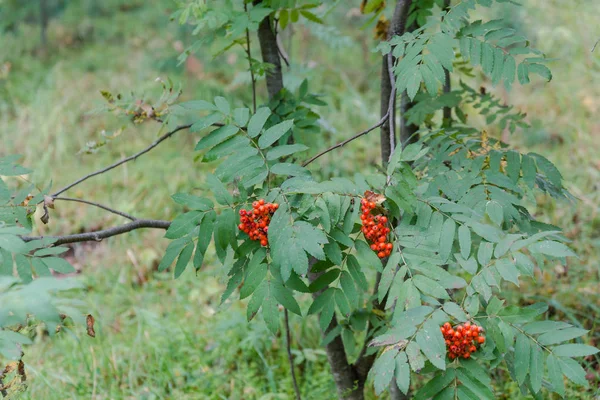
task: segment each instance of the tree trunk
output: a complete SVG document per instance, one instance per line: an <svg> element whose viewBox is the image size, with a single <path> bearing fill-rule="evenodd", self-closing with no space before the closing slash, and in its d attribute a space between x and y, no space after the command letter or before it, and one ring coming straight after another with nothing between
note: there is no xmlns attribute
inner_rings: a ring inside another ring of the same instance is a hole
<svg viewBox="0 0 600 400"><path fill-rule="evenodd" d="M40 26L41 32L40 31L41 48L45 51L47 47L47 27L49 18L47 6L47 0L40 0L39 4L40 8Z"/></svg>
<svg viewBox="0 0 600 400"><path fill-rule="evenodd" d="M263 62L271 64L273 68L268 70L266 74L266 81L269 99L271 99L284 88L283 81L281 63L277 42L276 34L271 25L271 21L269 17L265 17L259 25L258 31L258 35ZM259 4L261 0L255 0L254 5Z"/></svg>

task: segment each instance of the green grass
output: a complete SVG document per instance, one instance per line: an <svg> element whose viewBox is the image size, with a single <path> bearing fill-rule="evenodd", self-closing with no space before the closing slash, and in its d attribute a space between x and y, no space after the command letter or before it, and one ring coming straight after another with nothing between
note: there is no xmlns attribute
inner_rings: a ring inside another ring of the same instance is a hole
<svg viewBox="0 0 600 400"><path fill-rule="evenodd" d="M260 320L246 324L244 303L233 299L219 306L227 274L211 258L197 275L190 269L177 281L154 270L167 243L159 231L138 231L97 244L76 245L73 260L86 287L83 309L96 317L96 339L85 335L85 327L77 326L50 339L39 331L33 345L24 349L29 381L24 399L239 399L291 399L293 395L283 337L273 337ZM243 52L211 61L205 54L197 56L203 64L203 76L193 76L176 65L175 41L191 39L161 11L172 3L155 1L130 12L115 12L112 16L79 18L81 10L73 9L49 25L51 49L45 57L36 53L38 34L35 25L21 24L16 34L0 37L0 67L8 60L12 71L0 81L0 153L23 153L24 164L36 170L30 179L43 187L51 181L56 188L146 146L159 134L160 126L152 121L136 126L110 113L90 113L103 105L99 90L134 92L147 98L161 94L156 76L183 83L183 98L211 98L218 94L248 104L251 100L245 74L236 75L244 66ZM535 40L536 46L559 60L552 65L554 81L547 85L540 83L498 94L528 113L533 128L507 138L517 148L544 154L562 170L567 186L580 201L573 205L546 201L534 211L540 219L563 227L580 257L565 266L551 265L511 294L512 300L526 303L539 300L550 301L555 318L566 318L593 331L588 339L600 344L600 292L600 214L600 164L596 156L600 143L600 49L590 52L596 38L588 27L596 26L600 13L593 1L577 1L568 9L559 1L532 0L510 17L514 24ZM358 37L371 47L370 32L359 32L360 22L339 18L352 41L327 39L330 44L350 43L349 47L329 46L312 38L309 44L298 31L289 50L294 64L285 72L288 86L295 87L308 75L312 88L326 94L330 106L320 110L329 132L312 140L324 147L378 121L379 58L362 50ZM180 211L168 196L178 191L201 192L207 167L194 162L193 147L197 138L182 131L143 158L77 186L67 195L94 200L141 217L170 219ZM292 318L293 346L300 361L297 369L304 398L333 398L335 391L314 319ZM75 203L58 203L47 227L37 221L38 233L62 233L121 224L120 218ZM352 173L356 165L368 167L377 162L379 144L376 132L317 162L312 169L335 175ZM112 131L125 126L125 131L94 155L76 154L88 141L101 139L101 130ZM497 378L498 390L508 399L520 398L518 390L502 372ZM94 26L93 35L78 45L69 44L69 35L86 29L86 23ZM591 398L599 383L598 371L588 369L595 378L588 393L570 391L568 398ZM259 82L261 100L265 98L264 82ZM487 126L494 136L503 135Z"/></svg>

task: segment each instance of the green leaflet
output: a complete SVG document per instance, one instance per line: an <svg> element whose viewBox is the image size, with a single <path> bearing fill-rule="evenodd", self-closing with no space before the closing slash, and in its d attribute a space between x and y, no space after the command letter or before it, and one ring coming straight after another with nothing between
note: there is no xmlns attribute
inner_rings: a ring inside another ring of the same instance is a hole
<svg viewBox="0 0 600 400"><path fill-rule="evenodd" d="M264 149L270 146L278 140L292 128L294 124L294 120L288 120L280 123L268 129L260 136L258 140L258 144L261 149Z"/></svg>

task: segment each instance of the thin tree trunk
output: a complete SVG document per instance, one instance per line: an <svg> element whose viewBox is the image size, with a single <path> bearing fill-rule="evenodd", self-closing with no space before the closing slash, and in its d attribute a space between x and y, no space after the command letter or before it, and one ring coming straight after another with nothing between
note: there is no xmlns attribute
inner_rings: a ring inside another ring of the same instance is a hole
<svg viewBox="0 0 600 400"><path fill-rule="evenodd" d="M390 125L390 121L395 121L395 107L394 107L388 120L382 125L380 133L381 141L381 152L382 164L386 166L396 141L396 133L394 127ZM412 0L397 0L396 5L388 34L388 38L395 36L404 34L406 31L406 23ZM380 112L382 117L388 112L389 99L392 89L392 83L390 80L390 74L388 56L383 56L382 61L380 102L381 102ZM403 144L402 135L404 123L404 118L402 118L401 125L401 141ZM394 128L394 132L390 131Z"/></svg>
<svg viewBox="0 0 600 400"><path fill-rule="evenodd" d="M366 380L366 376L360 376L355 368L348 362L341 335L338 335L326 345L325 349L339 397L340 399L349 400L364 400L364 384ZM335 314L327 329L321 333L323 337L338 326L337 320ZM309 272L309 281L312 282L318 278L322 273L315 273ZM309 271L316 262L316 259L312 258L309 265ZM317 298L323 291L323 290L313 293L313 298Z"/></svg>
<svg viewBox="0 0 600 400"><path fill-rule="evenodd" d="M40 0L39 4L40 8L40 27L41 31L40 35L41 45L43 50L46 50L47 46L47 28L49 15L48 14L47 4L47 0Z"/></svg>
<svg viewBox="0 0 600 400"><path fill-rule="evenodd" d="M263 62L271 64L273 68L269 70L266 75L266 80L269 99L271 99L283 89L283 81L281 63L277 42L276 34L271 25L271 21L269 17L265 17L261 22L258 29L258 35ZM253 4L259 4L261 0L255 0Z"/></svg>

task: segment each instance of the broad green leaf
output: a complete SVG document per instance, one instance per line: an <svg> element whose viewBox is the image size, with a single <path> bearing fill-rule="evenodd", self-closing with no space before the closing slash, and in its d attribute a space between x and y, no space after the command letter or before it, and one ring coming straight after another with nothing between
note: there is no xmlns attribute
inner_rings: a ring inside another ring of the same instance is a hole
<svg viewBox="0 0 600 400"><path fill-rule="evenodd" d="M551 345L556 344L576 338L580 337L588 333L588 330L583 329L574 327L569 327L567 328L558 330L554 330L543 334L538 337L538 342L543 345Z"/></svg>
<svg viewBox="0 0 600 400"><path fill-rule="evenodd" d="M550 384L552 385L552 390L564 397L565 392L565 388L561 367L559 363L558 358L551 354L549 354L547 358L546 362Z"/></svg>
<svg viewBox="0 0 600 400"><path fill-rule="evenodd" d="M311 315L321 311L325 305L331 302L334 292L333 288L329 288L323 292L316 298L315 298L313 302L309 308L307 315Z"/></svg>
<svg viewBox="0 0 600 400"><path fill-rule="evenodd" d="M407 346L405 351L410 365L412 370L418 373L425 365L425 357L421 354L421 350L419 346L415 341L411 341Z"/></svg>
<svg viewBox="0 0 600 400"><path fill-rule="evenodd" d="M46 265L44 264L40 258L32 257L31 259L31 263L37 277L48 277L52 275L50 271Z"/></svg>
<svg viewBox="0 0 600 400"><path fill-rule="evenodd" d="M271 149L267 152L266 157L267 160L275 160L281 157L289 156L289 155L304 151L308 149L308 147L302 144L294 144L290 145L277 146Z"/></svg>
<svg viewBox="0 0 600 400"><path fill-rule="evenodd" d="M34 256L39 257L51 255L59 255L69 250L69 248L60 246L59 247L55 247L43 248L39 250L35 251Z"/></svg>
<svg viewBox="0 0 600 400"><path fill-rule="evenodd" d="M471 251L471 232L467 225L461 225L458 229L458 234L460 250L461 255L465 260L468 259Z"/></svg>
<svg viewBox="0 0 600 400"><path fill-rule="evenodd" d="M410 387L410 369L407 358L406 353L402 352L396 357L395 361L396 365L395 370L395 375L396 383L399 389L405 394L407 394Z"/></svg>
<svg viewBox="0 0 600 400"><path fill-rule="evenodd" d="M456 232L456 224L453 219L447 218L442 227L440 238L440 248L439 255L442 261L446 262L450 256L453 245Z"/></svg>
<svg viewBox="0 0 600 400"><path fill-rule="evenodd" d="M519 333L516 337L516 341L514 353L514 367L517 381L520 385L524 382L529 370L531 350L530 349L531 342L529 338L523 334Z"/></svg>
<svg viewBox="0 0 600 400"><path fill-rule="evenodd" d="M234 120L236 124L240 127L243 127L248 123L250 111L248 108L236 108L234 111Z"/></svg>
<svg viewBox="0 0 600 400"><path fill-rule="evenodd" d="M298 315L301 315L301 310L291 291L279 283L277 282L272 282L272 293L275 297L278 302L286 309Z"/></svg>
<svg viewBox="0 0 600 400"><path fill-rule="evenodd" d="M173 200L177 203L188 207L193 210L206 211L211 210L214 206L212 201L208 199L184 193L177 193L171 196Z"/></svg>
<svg viewBox="0 0 600 400"><path fill-rule="evenodd" d="M230 114L230 107L228 102L224 97L218 96L213 100L215 100L215 104L220 112L226 115Z"/></svg>
<svg viewBox="0 0 600 400"><path fill-rule="evenodd" d="M397 252L391 255L388 259L388 261L382 273L381 277L377 291L378 297L379 302L382 302L384 298L387 294L398 269L398 265L401 260L401 254Z"/></svg>
<svg viewBox="0 0 600 400"><path fill-rule="evenodd" d="M436 323L429 319L423 325L417 333L416 340L420 347L422 352L433 365L440 369L445 370L446 366L445 360L446 352L446 347L444 339L439 327Z"/></svg>
<svg viewBox="0 0 600 400"><path fill-rule="evenodd" d="M214 175L209 173L207 176L207 183L210 189L214 195L218 203L222 205L231 205L233 202L233 198L223 183Z"/></svg>
<svg viewBox="0 0 600 400"><path fill-rule="evenodd" d="M449 299L447 291L437 282L423 275L417 275L413 277L414 285L422 292L426 294L430 295L436 298L445 299Z"/></svg>
<svg viewBox="0 0 600 400"><path fill-rule="evenodd" d="M443 310L448 314L456 319L461 322L465 322L469 319L465 313L461 307L457 304L453 302L445 302L443 306Z"/></svg>
<svg viewBox="0 0 600 400"><path fill-rule="evenodd" d="M221 121L223 119L223 115L221 113L215 112L204 117L195 122L190 128L190 132L198 132Z"/></svg>
<svg viewBox="0 0 600 400"><path fill-rule="evenodd" d="M481 400L492 400L496 398L493 393L487 385L477 379L469 373L471 371L461 368L456 370L458 380L460 381L462 386L473 394L469 396L475 396L473 397L467 397ZM461 397L459 394L459 400Z"/></svg>
<svg viewBox="0 0 600 400"><path fill-rule="evenodd" d="M268 129L260 136L258 140L258 144L261 149L264 149L270 146L278 140L285 134L293 127L294 121L292 120L286 120Z"/></svg>
<svg viewBox="0 0 600 400"><path fill-rule="evenodd" d="M349 302L352 308L358 308L359 296L353 280L351 276L348 271L342 271L340 278L340 283L341 287Z"/></svg>
<svg viewBox="0 0 600 400"><path fill-rule="evenodd" d="M349 304L345 295L342 290L335 288L334 297L336 303L341 313L344 317L349 317L351 310Z"/></svg>
<svg viewBox="0 0 600 400"><path fill-rule="evenodd" d="M194 246L193 242L189 242L184 248L181 252L177 261L174 272L174 278L177 279L185 270L191 258L193 252Z"/></svg>
<svg viewBox="0 0 600 400"><path fill-rule="evenodd" d="M556 241L544 240L546 241L537 242L527 247L533 253L539 253L550 256L555 257L564 257L571 256L575 258L576 254L564 244Z"/></svg>
<svg viewBox="0 0 600 400"><path fill-rule="evenodd" d="M479 246L477 256L477 260L482 267L483 267L487 266L490 262L492 257L493 251L493 244L488 242L482 241Z"/></svg>
<svg viewBox="0 0 600 400"><path fill-rule="evenodd" d="M527 333L531 335L544 333L548 332L572 327L573 326L565 322L555 321L551 321L548 320L544 321L537 321L529 323L522 328Z"/></svg>
<svg viewBox="0 0 600 400"><path fill-rule="evenodd" d="M197 226L203 217L204 213L200 211L192 211L187 213L181 214L174 219L166 232L164 237L170 239L176 239L188 234Z"/></svg>
<svg viewBox="0 0 600 400"><path fill-rule="evenodd" d="M496 269L502 277L504 279L510 282L516 284L514 285L519 286L519 272L514 263L510 260L506 258L503 258L496 261L495 265Z"/></svg>
<svg viewBox="0 0 600 400"><path fill-rule="evenodd" d="M267 326L272 333L276 334L279 329L280 321L279 314L278 305L270 288L268 288L263 301L262 307L262 311L263 317Z"/></svg>
<svg viewBox="0 0 600 400"><path fill-rule="evenodd" d="M271 166L271 172L276 175L297 176L303 176L310 175L309 171L305 168L297 164L293 163L279 163Z"/></svg>
<svg viewBox="0 0 600 400"><path fill-rule="evenodd" d="M65 259L57 257L45 257L41 258L42 262L49 268L57 272L65 274L75 272L75 268L68 262Z"/></svg>
<svg viewBox="0 0 600 400"><path fill-rule="evenodd" d="M226 125L216 129L212 131L207 135L202 138L197 144L195 148L196 151L205 149L216 145L223 142L234 135L239 132L239 128L235 126L231 125Z"/></svg>
<svg viewBox="0 0 600 400"><path fill-rule="evenodd" d="M378 271L382 271L382 266L381 261L375 253L369 246L367 243L361 240L355 240L355 247L357 251L357 255L360 261L362 261L360 264L362 268L374 268Z"/></svg>
<svg viewBox="0 0 600 400"><path fill-rule="evenodd" d="M536 393L540 391L542 384L542 380L544 372L544 356L543 351L541 347L534 343L533 343L531 347L530 366L529 377L532 389Z"/></svg>
<svg viewBox="0 0 600 400"><path fill-rule="evenodd" d="M250 119L247 130L248 135L253 138L259 135L263 128L267 120L271 114L271 110L266 107L260 107L256 112Z"/></svg>
<svg viewBox="0 0 600 400"><path fill-rule="evenodd" d="M352 255L348 255L346 263L349 271L357 285L363 292L368 290L368 283L359 263L357 259Z"/></svg>
<svg viewBox="0 0 600 400"><path fill-rule="evenodd" d="M393 349L385 351L376 359L371 372L374 378L375 393L378 395L383 392L389 385L393 377L396 366L395 357L399 351Z"/></svg>
<svg viewBox="0 0 600 400"><path fill-rule="evenodd" d="M498 202L494 201L488 201L486 205L486 213L489 217L491 221L495 223L496 225L501 226L503 221L504 212L502 206Z"/></svg>
<svg viewBox="0 0 600 400"><path fill-rule="evenodd" d="M247 306L247 319L248 321L252 320L262 305L264 299L267 291L267 285L268 285L267 281L263 281L255 290Z"/></svg>
<svg viewBox="0 0 600 400"><path fill-rule="evenodd" d="M173 241L168 245L164 255L158 267L158 271L161 272L168 268L186 245L189 241L188 237L183 237ZM53 267L48 264L47 260L43 260L49 267L53 269Z"/></svg>
<svg viewBox="0 0 600 400"><path fill-rule="evenodd" d="M340 269L336 268L333 268L324 273L311 283L309 287L312 293L320 290L324 288L332 282L338 277L340 273Z"/></svg>
<svg viewBox="0 0 600 400"><path fill-rule="evenodd" d="M196 246L196 250L194 256L193 263L196 270L200 269L203 263L205 253L213 235L214 223L216 219L216 213L213 211L207 212L201 222L197 241Z"/></svg>
<svg viewBox="0 0 600 400"><path fill-rule="evenodd" d="M22 253L25 249L25 244L22 239L15 235L11 234L0 234L0 247L12 253Z"/></svg>
<svg viewBox="0 0 600 400"><path fill-rule="evenodd" d="M268 268L266 264L261 262L264 260L264 252L259 254L260 250L254 255L248 266L247 274L242 287L240 290L240 299L244 299L252 294L264 280L266 276Z"/></svg>
<svg viewBox="0 0 600 400"><path fill-rule="evenodd" d="M321 311L319 318L319 324L321 331L325 331L329 328L335 312L335 302L331 301L326 303Z"/></svg>
<svg viewBox="0 0 600 400"><path fill-rule="evenodd" d="M552 349L554 355L562 357L582 357L592 355L598 353L600 350L595 347L583 344L566 344L557 346Z"/></svg>
<svg viewBox="0 0 600 400"><path fill-rule="evenodd" d="M443 373L438 374L420 389L415 395L415 399L430 399L442 391L455 380L456 376L456 369L449 369Z"/></svg>
<svg viewBox="0 0 600 400"><path fill-rule="evenodd" d="M589 386L588 382L586 378L586 372L578 362L570 358L558 357L558 362L563 373L569 380L578 385L581 385L585 387Z"/></svg>

